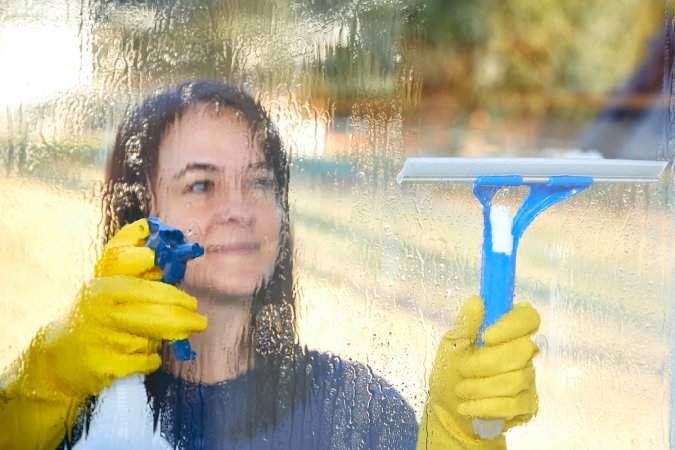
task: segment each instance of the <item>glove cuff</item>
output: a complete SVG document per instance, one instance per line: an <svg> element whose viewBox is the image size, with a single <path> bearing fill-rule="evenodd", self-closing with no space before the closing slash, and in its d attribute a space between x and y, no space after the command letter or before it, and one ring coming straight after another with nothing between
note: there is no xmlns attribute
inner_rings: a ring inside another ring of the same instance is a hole
<svg viewBox="0 0 675 450"><path fill-rule="evenodd" d="M5 373L6 378L2 380L3 395L14 396L41 402L66 403L70 405L79 404L87 398L87 394L76 390L63 382L58 375L58 367L54 361L60 355L53 355L50 346L50 337L60 325L52 324L39 331L30 346L22 355Z"/></svg>
<svg viewBox="0 0 675 450"><path fill-rule="evenodd" d="M457 449L468 450L506 450L506 442L503 433L491 440L484 440L467 431L471 429L471 419L462 416L449 414L441 407L436 407L432 404L427 404L420 424L417 445L417 450Z"/></svg>

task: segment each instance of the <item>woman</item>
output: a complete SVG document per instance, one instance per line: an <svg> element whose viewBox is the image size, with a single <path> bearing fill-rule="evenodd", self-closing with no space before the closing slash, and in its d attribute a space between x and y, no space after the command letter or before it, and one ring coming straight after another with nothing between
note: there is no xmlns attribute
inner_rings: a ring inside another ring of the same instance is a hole
<svg viewBox="0 0 675 450"><path fill-rule="evenodd" d="M68 323L69 333L59 327L37 340L24 357L28 363L11 371L17 381L4 389L9 398L19 398L29 384L43 404L61 404L59 420L70 424L85 395L95 394L116 378L139 372L148 374L146 386L162 435L178 448L414 448L418 437L414 412L394 389L362 365L345 362L337 357L301 349L297 344L293 311L292 255L288 213L288 168L277 131L262 108L245 93L216 81L195 81L147 98L120 127L108 172L108 182L104 202L104 235L111 237L97 266L97 276L88 286ZM503 435L492 441L478 439L470 429L470 416L508 417L510 426L529 420L537 409L531 360L537 347L522 344L538 327L538 317L531 308L514 308L515 313L501 321L503 329L484 337L485 347L479 350L474 347L482 315L482 302L474 298L467 303L457 327L443 340L431 380L432 393L423 420L420 447L495 448L503 445ZM143 218L152 215L185 232L205 247L205 255L189 263L181 291L157 281L152 252L142 245L149 232ZM162 340L180 339L195 334L189 339L198 356L193 361L176 362L163 347L160 371L157 353ZM97 355L86 359L86 371L58 365L64 348ZM515 373L507 391L487 392L483 380ZM58 373L47 387L29 376L39 365ZM478 370L466 377L459 371L465 361ZM122 352L119 363L99 356ZM17 401L29 416L32 410L29 401ZM101 337L100 342L89 343L92 329ZM40 420L58 430L58 419ZM97 308L101 304L111 305L106 315ZM52 390L67 399L49 399ZM518 363L499 363L511 359L516 350ZM471 384L471 376L480 377L482 382ZM69 439L77 440L81 425ZM466 391L454 392L460 382ZM498 399L514 398L508 405ZM17 427L27 426L17 419Z"/></svg>
<svg viewBox="0 0 675 450"><path fill-rule="evenodd" d="M291 247L288 212L288 168L277 131L263 110L250 97L235 89L210 80L185 84L146 100L121 127L109 167L110 207L106 208L108 229L151 215L179 229L190 230L205 248L205 255L189 263L181 288L198 299L199 311L210 320L208 329L190 339L197 359L187 362L174 362L166 351L164 370L148 378L148 387L160 412L164 408L182 412L163 423L176 442L190 433L207 447L213 442L269 441L290 442L304 428L316 428L303 434L308 448L315 448L326 439L344 439L343 447L351 442L372 441L372 448L384 448L388 438L396 448L416 439L414 414L396 392L361 368L315 352L302 352L297 345L293 312ZM339 407L321 421L302 423L311 408L318 418L325 400L348 406L351 392L361 395L379 391L359 428L351 429L347 420L333 432L335 418L345 413ZM383 421L373 434L375 410L393 408L402 409L407 426L390 430ZM221 425L211 427L204 423L217 411ZM198 390L209 402L191 402L189 398ZM130 203L126 188L131 187L141 201ZM139 150L138 158L129 158L129 145ZM359 375L347 382L343 379L350 370ZM327 398L332 389L339 392L336 399Z"/></svg>

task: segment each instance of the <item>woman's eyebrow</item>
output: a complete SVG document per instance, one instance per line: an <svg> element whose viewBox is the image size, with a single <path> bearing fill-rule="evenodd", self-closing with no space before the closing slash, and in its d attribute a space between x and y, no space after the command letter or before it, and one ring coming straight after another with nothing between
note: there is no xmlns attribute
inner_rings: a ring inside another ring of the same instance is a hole
<svg viewBox="0 0 675 450"><path fill-rule="evenodd" d="M200 171L213 172L217 172L218 170L214 165L206 163L189 163L182 169L171 178L175 180L182 176L186 173L190 171Z"/></svg>
<svg viewBox="0 0 675 450"><path fill-rule="evenodd" d="M251 170L255 170L259 169L270 170L272 169L271 165L266 161L260 161L253 163L249 164L248 168L246 169Z"/></svg>

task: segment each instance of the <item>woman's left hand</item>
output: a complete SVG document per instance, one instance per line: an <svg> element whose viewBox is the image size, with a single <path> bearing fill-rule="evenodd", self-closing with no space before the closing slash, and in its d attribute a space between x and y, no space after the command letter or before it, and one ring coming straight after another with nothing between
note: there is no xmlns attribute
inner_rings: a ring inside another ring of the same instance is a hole
<svg viewBox="0 0 675 450"><path fill-rule="evenodd" d="M439 346L433 366L429 384L429 396L422 419L418 439L418 449L454 448L469 449L483 449L506 448L503 434L492 440L484 440L474 434L472 424L473 418L489 419L503 419L505 423L504 430L528 421L536 414L538 407L534 368L531 360L538 354L538 348L531 337L539 329L540 316L529 303L519 303L483 333L483 346L477 347L479 333L484 315L483 301L475 296L467 299L460 311L454 328L443 337Z"/></svg>

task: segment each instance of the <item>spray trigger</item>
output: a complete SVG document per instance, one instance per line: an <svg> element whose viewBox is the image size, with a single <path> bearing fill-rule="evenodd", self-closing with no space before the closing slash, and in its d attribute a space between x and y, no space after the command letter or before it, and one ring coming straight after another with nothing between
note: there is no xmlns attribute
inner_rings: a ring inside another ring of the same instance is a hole
<svg viewBox="0 0 675 450"><path fill-rule="evenodd" d="M151 217L147 219L150 230L150 235L146 241L146 246L155 250L155 265L162 270L162 277L161 281L175 286L181 282L185 274L187 262L204 254L204 248L196 243L186 243L184 234L179 229L173 228L161 222L158 218ZM193 359L197 355L192 351L188 339L174 341L170 345L177 360L182 361Z"/></svg>

